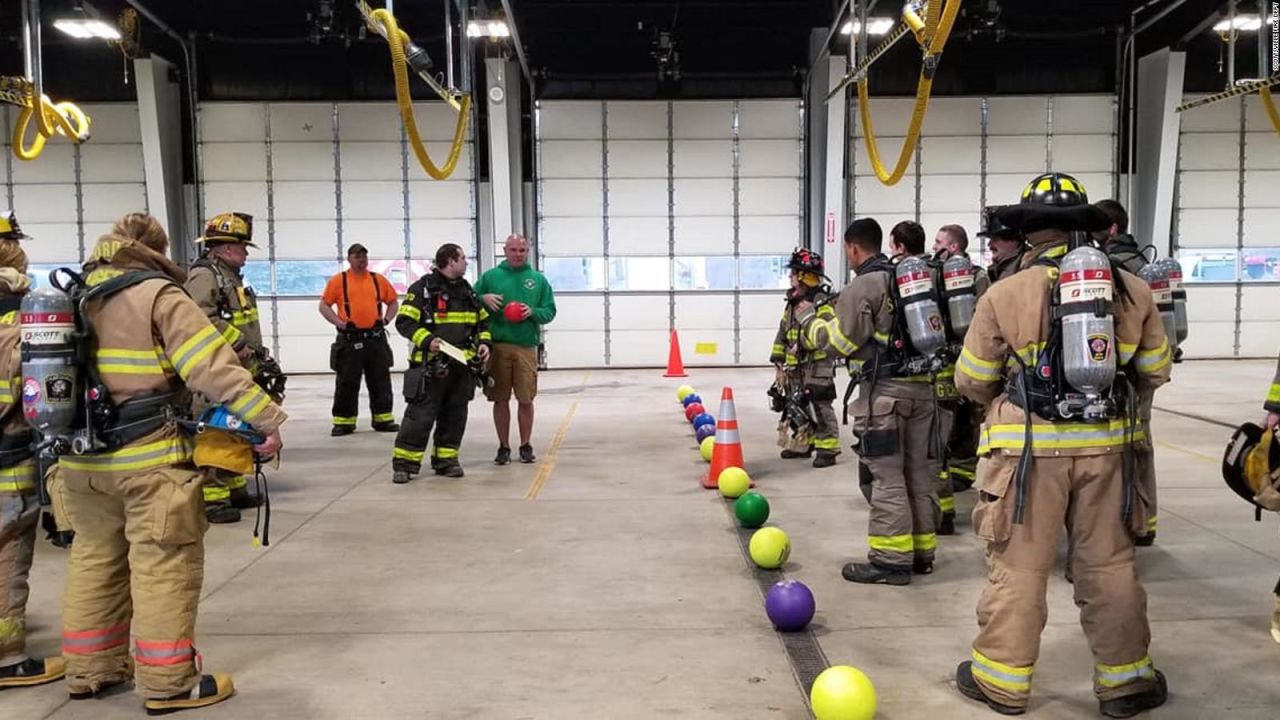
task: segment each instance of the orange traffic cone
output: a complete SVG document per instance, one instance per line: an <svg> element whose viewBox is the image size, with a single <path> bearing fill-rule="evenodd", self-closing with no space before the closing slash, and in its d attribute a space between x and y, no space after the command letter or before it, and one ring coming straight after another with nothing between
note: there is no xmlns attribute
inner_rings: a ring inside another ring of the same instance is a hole
<svg viewBox="0 0 1280 720"><path fill-rule="evenodd" d="M715 444L710 469L702 484L705 488L714 489L718 487L718 479L722 471L731 466L745 469L732 388L726 386L722 392L722 398L716 425Z"/></svg>
<svg viewBox="0 0 1280 720"><path fill-rule="evenodd" d="M668 366L664 377L687 377L682 360L677 331L672 329L670 335L670 344Z"/></svg>

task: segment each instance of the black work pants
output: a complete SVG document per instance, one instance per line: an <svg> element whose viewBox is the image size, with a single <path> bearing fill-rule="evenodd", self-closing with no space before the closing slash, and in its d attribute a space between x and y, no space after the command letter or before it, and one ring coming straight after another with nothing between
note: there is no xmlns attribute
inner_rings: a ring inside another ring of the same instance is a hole
<svg viewBox="0 0 1280 720"><path fill-rule="evenodd" d="M459 464L459 451L467 423L469 403L474 396L475 384L473 377L468 369L456 363L449 363L444 377L426 377L421 388L405 387L405 395L408 403L395 444L393 455L393 471L402 471L414 474L419 473L434 424L434 448L431 456L433 469ZM419 375L412 370L405 377L406 385L417 382Z"/></svg>
<svg viewBox="0 0 1280 720"><path fill-rule="evenodd" d="M336 372L332 419L333 425L353 427L357 425L360 384L363 376L370 398L370 407L375 425L394 422L392 387L390 369L394 361L392 352L385 333L370 335L361 333L351 335L340 333L331 350L331 369Z"/></svg>

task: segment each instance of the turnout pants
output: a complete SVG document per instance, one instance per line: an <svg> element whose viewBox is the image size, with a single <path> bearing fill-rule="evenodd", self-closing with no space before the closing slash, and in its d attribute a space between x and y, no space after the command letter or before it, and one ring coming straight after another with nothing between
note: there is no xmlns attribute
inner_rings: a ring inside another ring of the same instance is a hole
<svg viewBox="0 0 1280 720"><path fill-rule="evenodd" d="M834 407L837 392L834 377L834 366L828 361L804 366L787 374L788 382L799 382L808 391L815 423L801 432L792 432L784 415L779 425L779 446L786 450L806 452L812 449L826 455L837 455L841 453L839 432L840 426Z"/></svg>
<svg viewBox="0 0 1280 720"><path fill-rule="evenodd" d="M357 423L360 385L363 376L368 392L372 417L375 424L394 422L392 387L390 369L395 361L384 331L370 331L350 334L340 332L331 349L331 369L336 373L334 399L332 407L332 421L335 426L355 427Z"/></svg>
<svg viewBox="0 0 1280 720"><path fill-rule="evenodd" d="M998 702L1015 707L1027 706L1033 670L1040 648L1040 635L1047 619L1046 588L1048 575L1053 569L1060 530L1067 526L1075 599L1094 658L1094 691L1101 701L1143 692L1155 686L1155 672L1148 650L1150 637L1146 611L1146 595L1135 574L1133 536L1145 523L1146 508L1137 501L1127 526L1123 517L1122 454L1090 456L1035 457L1027 478L1024 522L1014 525L1017 455L994 455L982 460L980 498L972 516L976 534L986 543L988 578L977 608L979 633L972 646L973 675L986 694Z"/></svg>
<svg viewBox="0 0 1280 720"><path fill-rule="evenodd" d="M936 489L941 463L940 457L930 457L931 429L934 413L933 399L906 399L876 394L868 418L858 418L860 464L870 472L872 479L869 501L871 505L868 529L869 560L880 566L910 570L914 561L932 562L937 544L936 530L939 513Z"/></svg>
<svg viewBox="0 0 1280 720"><path fill-rule="evenodd" d="M1134 442L1134 467L1136 487L1148 509L1147 526L1138 534L1141 536L1155 533L1157 529L1157 495L1154 450L1151 425L1151 415L1154 390L1144 389L1139 392L1138 403L1139 425L1145 432L1145 438Z"/></svg>
<svg viewBox="0 0 1280 720"><path fill-rule="evenodd" d="M427 377L417 389L409 387L421 376L412 369L405 376L405 396L408 403L395 443L393 455L393 470L417 474L420 470L434 425L435 429L431 464L434 469L459 464L459 451L467 423L469 404L475 393L475 383L468 369L451 362L443 378Z"/></svg>
<svg viewBox="0 0 1280 720"><path fill-rule="evenodd" d="M10 469L0 470L0 487L11 484L13 489L0 491L0 668L15 664L25 659L25 612L29 594L28 576L32 565L40 508L34 482L37 472L34 463L29 462Z"/></svg>
<svg viewBox="0 0 1280 720"><path fill-rule="evenodd" d="M199 679L194 636L198 602L203 580L205 517L201 491L202 475L194 469L169 466L128 475L62 470L62 496L76 539L70 550L63 610L63 652L70 692L86 692L129 677L128 657L131 634L134 638L137 692L145 698L162 698L189 691Z"/></svg>
<svg viewBox="0 0 1280 720"><path fill-rule="evenodd" d="M207 505L226 504L230 503L230 495L232 491L242 489L247 486L247 478L241 474L224 471L211 471L207 473L202 492L204 501Z"/></svg>
<svg viewBox="0 0 1280 720"><path fill-rule="evenodd" d="M976 481L977 453L981 427L982 407L968 400L960 400L954 407L950 436L947 442L947 455L946 470L952 492L960 492L970 489Z"/></svg>

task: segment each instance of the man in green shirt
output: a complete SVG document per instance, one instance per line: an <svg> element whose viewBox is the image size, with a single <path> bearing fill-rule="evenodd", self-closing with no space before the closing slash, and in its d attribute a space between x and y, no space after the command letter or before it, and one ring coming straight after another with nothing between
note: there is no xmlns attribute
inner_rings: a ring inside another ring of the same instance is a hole
<svg viewBox="0 0 1280 720"><path fill-rule="evenodd" d="M537 350L541 337L541 327L554 319L556 311L552 290L545 276L528 265L529 242L523 236L513 234L506 239L504 250L506 260L483 274L474 289L491 313L490 326L494 346L488 370L494 382L485 393L493 403L493 415L499 443L495 464L508 465L511 458L509 442L510 412L509 402L514 390L518 407L519 451L521 463L535 462L531 441L534 413L533 401L537 390Z"/></svg>

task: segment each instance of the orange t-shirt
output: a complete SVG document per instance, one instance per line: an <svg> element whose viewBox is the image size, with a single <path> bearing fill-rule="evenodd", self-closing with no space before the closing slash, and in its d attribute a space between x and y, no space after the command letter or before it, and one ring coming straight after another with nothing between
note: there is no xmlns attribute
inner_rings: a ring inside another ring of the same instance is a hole
<svg viewBox="0 0 1280 720"><path fill-rule="evenodd" d="M351 271L345 271L332 277L327 283L322 298L324 303L329 306L336 306L337 313L343 324L353 321L357 328L363 330L372 329L380 318L378 314L377 300L380 299L384 307L397 299L397 292L388 280L381 275L377 275L378 287L378 295L375 295L373 280L374 274L369 272L358 274ZM343 297L343 275L347 277L347 296ZM346 310L346 301L350 303L350 312L352 317L348 317Z"/></svg>

